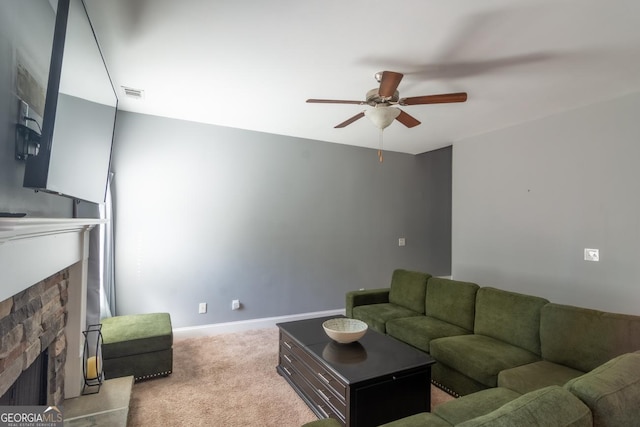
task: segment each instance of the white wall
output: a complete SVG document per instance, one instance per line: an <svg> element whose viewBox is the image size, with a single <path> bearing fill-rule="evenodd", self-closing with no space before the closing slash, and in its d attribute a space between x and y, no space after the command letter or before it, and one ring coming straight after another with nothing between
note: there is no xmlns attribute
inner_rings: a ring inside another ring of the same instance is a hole
<svg viewBox="0 0 640 427"><path fill-rule="evenodd" d="M452 273L454 278L545 297L555 302L611 311L640 315L640 150L640 93L627 96L468 139L454 144L453 161ZM584 248L600 249L600 262L583 261Z"/></svg>

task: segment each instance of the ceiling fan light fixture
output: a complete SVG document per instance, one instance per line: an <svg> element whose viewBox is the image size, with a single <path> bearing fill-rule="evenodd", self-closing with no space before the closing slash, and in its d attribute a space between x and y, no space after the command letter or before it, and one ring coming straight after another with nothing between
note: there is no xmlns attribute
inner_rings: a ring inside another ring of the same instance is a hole
<svg viewBox="0 0 640 427"><path fill-rule="evenodd" d="M366 110L364 114L377 127L382 130L389 126L398 116L401 112L399 108L384 106L378 106L371 109Z"/></svg>

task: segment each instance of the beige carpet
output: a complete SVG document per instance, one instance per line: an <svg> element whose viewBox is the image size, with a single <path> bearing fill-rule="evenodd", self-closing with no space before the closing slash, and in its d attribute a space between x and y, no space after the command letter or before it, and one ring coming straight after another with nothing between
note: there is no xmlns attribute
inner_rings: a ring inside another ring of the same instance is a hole
<svg viewBox="0 0 640 427"><path fill-rule="evenodd" d="M174 342L174 363L173 374L168 377L149 380L136 383L133 388L128 426L132 427L145 426L223 426L298 427L317 418L290 386L276 371L278 360L278 328L270 328L199 338L187 339ZM434 405L453 398L432 385L432 400Z"/></svg>

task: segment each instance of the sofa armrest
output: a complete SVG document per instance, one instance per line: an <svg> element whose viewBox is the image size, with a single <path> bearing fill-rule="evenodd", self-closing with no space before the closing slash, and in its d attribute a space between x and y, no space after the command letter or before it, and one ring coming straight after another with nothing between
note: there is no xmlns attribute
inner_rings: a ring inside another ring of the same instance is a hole
<svg viewBox="0 0 640 427"><path fill-rule="evenodd" d="M634 353L628 353L617 357L581 376L568 381L563 387L568 390L589 406L593 415L594 426L627 426L638 425L640 402L640 350Z"/></svg>
<svg viewBox="0 0 640 427"><path fill-rule="evenodd" d="M378 289L374 289L355 291L351 291L346 294L346 316L352 319L352 311L354 307L364 305L383 303L389 303L389 296L390 288L380 288Z"/></svg>
<svg viewBox="0 0 640 427"><path fill-rule="evenodd" d="M590 410L581 400L560 386L550 386L526 394L485 415L469 420L457 425L459 427L476 427L485 426L499 427L530 426L535 425L539 426L576 427L591 427L593 423Z"/></svg>

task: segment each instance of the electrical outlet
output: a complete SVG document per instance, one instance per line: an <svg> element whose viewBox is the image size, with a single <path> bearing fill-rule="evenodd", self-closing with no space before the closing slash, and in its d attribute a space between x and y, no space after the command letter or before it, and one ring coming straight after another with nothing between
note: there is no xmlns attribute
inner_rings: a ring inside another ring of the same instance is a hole
<svg viewBox="0 0 640 427"><path fill-rule="evenodd" d="M232 310L238 310L240 307L240 301L238 300L232 300L232 304L231 306Z"/></svg>
<svg viewBox="0 0 640 427"><path fill-rule="evenodd" d="M207 311L207 303L200 303L198 313L201 314L205 314Z"/></svg>
<svg viewBox="0 0 640 427"><path fill-rule="evenodd" d="M26 126L29 127L29 122L24 118L29 117L29 105L25 102L19 98L18 103L18 117L17 121L18 123Z"/></svg>
<svg viewBox="0 0 640 427"><path fill-rule="evenodd" d="M406 239L403 237L402 237L398 239L398 246L402 247L406 245Z"/></svg>

